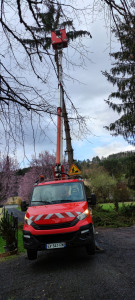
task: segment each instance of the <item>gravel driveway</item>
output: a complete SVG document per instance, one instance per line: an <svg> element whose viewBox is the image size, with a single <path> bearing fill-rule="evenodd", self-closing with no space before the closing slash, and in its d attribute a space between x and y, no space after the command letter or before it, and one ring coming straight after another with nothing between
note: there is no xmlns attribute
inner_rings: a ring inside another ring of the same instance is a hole
<svg viewBox="0 0 135 300"><path fill-rule="evenodd" d="M42 300L62 300L81 299L96 300L100 299L105 300L135 300L135 226L129 228L109 229L96 229L98 232L98 240L100 245L105 249L105 253L98 253L94 256L90 257L87 256L83 248L78 251L75 249L71 251L51 252L47 254L43 252L39 254L37 261L29 261L25 254L9 260L0 263L0 300L33 300L37 299Z"/></svg>

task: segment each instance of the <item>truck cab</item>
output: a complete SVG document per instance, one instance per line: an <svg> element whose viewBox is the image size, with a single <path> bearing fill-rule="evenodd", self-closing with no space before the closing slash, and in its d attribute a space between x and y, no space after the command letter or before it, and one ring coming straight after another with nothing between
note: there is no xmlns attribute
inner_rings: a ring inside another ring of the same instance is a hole
<svg viewBox="0 0 135 300"><path fill-rule="evenodd" d="M41 250L47 250L83 246L86 248L88 255L95 253L95 244L93 224L91 213L91 208L88 207L88 202L92 201L86 198L85 189L83 179L72 179L58 180L38 183L34 187L30 203L25 216L25 221L23 229L23 238L24 246L27 250L28 259L37 259L37 252Z"/></svg>

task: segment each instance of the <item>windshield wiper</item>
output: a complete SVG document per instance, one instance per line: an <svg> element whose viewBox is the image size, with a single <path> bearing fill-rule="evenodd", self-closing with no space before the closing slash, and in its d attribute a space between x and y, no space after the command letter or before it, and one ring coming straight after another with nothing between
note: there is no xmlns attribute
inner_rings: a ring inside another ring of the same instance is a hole
<svg viewBox="0 0 135 300"><path fill-rule="evenodd" d="M48 204L52 203L48 201L44 201L40 200L41 201L33 201L30 203L38 203Z"/></svg>

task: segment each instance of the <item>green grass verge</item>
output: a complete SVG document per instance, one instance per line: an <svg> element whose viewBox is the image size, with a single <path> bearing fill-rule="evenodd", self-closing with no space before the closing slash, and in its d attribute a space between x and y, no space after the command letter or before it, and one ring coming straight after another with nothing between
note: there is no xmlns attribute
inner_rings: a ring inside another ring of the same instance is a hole
<svg viewBox="0 0 135 300"><path fill-rule="evenodd" d="M0 235L0 253L4 253L5 252L4 248L5 244L5 242Z"/></svg>
<svg viewBox="0 0 135 300"><path fill-rule="evenodd" d="M23 231L22 233L23 225L21 224L19 225L18 236L18 252L21 253L26 251L23 246Z"/></svg>
<svg viewBox="0 0 135 300"><path fill-rule="evenodd" d="M17 210L21 211L21 207L19 206L18 205Z"/></svg>

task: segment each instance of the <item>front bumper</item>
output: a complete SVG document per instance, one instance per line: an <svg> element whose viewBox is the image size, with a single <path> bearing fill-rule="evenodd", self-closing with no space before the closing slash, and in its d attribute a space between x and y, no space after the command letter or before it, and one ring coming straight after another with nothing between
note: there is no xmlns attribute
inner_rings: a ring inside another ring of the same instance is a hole
<svg viewBox="0 0 135 300"><path fill-rule="evenodd" d="M66 243L66 247L76 247L86 245L90 243L93 237L93 226L90 222L90 224L82 226L78 231L66 233L57 234L41 235L33 235L28 231L23 230L23 238L24 248L29 249L42 250L46 250L45 246L47 245L45 244L56 243L64 242Z"/></svg>

